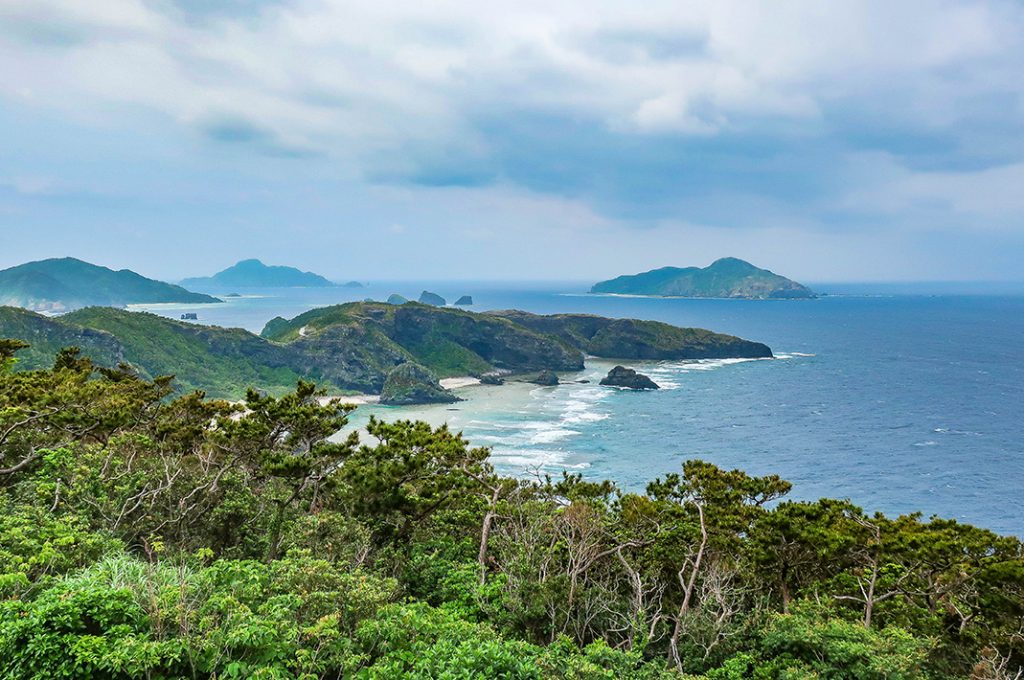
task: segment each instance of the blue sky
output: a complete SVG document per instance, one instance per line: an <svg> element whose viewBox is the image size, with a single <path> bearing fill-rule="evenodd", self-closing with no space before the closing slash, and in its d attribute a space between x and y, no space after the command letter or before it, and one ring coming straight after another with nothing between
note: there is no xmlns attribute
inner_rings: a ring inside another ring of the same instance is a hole
<svg viewBox="0 0 1024 680"><path fill-rule="evenodd" d="M806 280L1024 280L1024 5L1018 2L646 2L642 7L624 2L352 2L345 0L234 0L212 4L195 0L0 0L0 267L43 257L70 255L167 279L210 273L247 256L312 269L337 279L454 278L596 279L666 265L704 264L728 254Z"/></svg>

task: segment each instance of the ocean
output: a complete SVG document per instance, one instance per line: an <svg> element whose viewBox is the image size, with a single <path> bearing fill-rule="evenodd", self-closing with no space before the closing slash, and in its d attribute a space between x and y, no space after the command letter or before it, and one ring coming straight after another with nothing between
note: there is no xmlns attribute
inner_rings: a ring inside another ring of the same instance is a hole
<svg viewBox="0 0 1024 680"><path fill-rule="evenodd" d="M142 308L176 318L185 312L197 312L200 322L259 331L274 316L290 317L316 306L367 298L382 300L395 291L413 300L426 288L453 300L465 293L474 297L473 311L514 308L539 313L575 312L658 320L682 326L696 326L768 343L776 359L685 362L627 362L663 386L656 392L627 392L596 385L614 362L588 359L585 371L565 379L591 381L548 387L519 384L465 387L456 392L466 400L453 405L414 407L360 406L351 423L358 428L372 413L385 418L420 418L461 431L473 445L490 447L498 471L527 475L577 472L589 478L611 478L626 490L640 490L653 478L679 470L682 462L693 457L756 474L776 473L794 483L791 499L848 498L865 509L894 515L913 512L950 517L1007 534L1024 535L1024 367L1019 356L1024 335L1024 291L1014 287L817 285L830 295L809 301L690 300L587 295L584 283L379 282L365 288L247 290L217 306L154 305Z"/></svg>

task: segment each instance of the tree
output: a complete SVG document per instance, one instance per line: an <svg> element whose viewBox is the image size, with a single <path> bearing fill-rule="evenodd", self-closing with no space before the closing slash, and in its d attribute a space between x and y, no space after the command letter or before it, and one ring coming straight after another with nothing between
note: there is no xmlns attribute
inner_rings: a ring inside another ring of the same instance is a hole
<svg viewBox="0 0 1024 680"><path fill-rule="evenodd" d="M698 581L707 565L709 550L718 552L720 566L731 552L735 551L755 520L765 512L764 505L789 493L791 484L774 475L763 477L752 477L738 470L726 471L700 460L691 460L683 463L683 475L673 474L653 482L648 486L648 493L663 505L666 515L674 525L671 532L679 550L677 578L680 588L680 599L669 641L669 658L678 669L684 669L678 643L689 621Z"/></svg>

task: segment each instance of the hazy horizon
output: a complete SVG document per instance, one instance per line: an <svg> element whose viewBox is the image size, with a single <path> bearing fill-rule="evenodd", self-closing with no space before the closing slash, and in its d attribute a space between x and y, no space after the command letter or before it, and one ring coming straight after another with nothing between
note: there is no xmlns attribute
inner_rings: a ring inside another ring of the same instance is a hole
<svg viewBox="0 0 1024 680"><path fill-rule="evenodd" d="M827 288L865 287L865 292L884 291L889 288L904 289L908 292L963 293L1024 292L1024 275L1017 278L995 279L847 279L798 279L804 284L819 292L828 292ZM316 271L291 263L260 260L267 265L284 265L323 276L340 287L352 281L373 285L382 284L471 284L475 283L498 286L519 284L542 289L554 286L576 287L585 289L602 280L626 274L641 273L638 271L626 271L610 272L603 276L589 278L548 276L494 277L479 276L475 277L448 276L444 277L349 277L342 274L335 275L322 271ZM156 276L131 265L116 266L94 260L89 263L115 270L127 269L154 279L180 285L188 279L211 276L245 259L261 259L241 257L218 270L186 275ZM25 260L7 264L0 256L0 270L38 260ZM73 254L67 254L37 259L81 258ZM710 262L693 265L657 265L648 269L654 269L661 266L707 266ZM774 272L792 279L787 272ZM564 292L576 292L568 289Z"/></svg>
<svg viewBox="0 0 1024 680"><path fill-rule="evenodd" d="M380 7L342 0L236 0L214 8L194 0L96 0L87 7L62 0L10 0L0 3L0 267L65 255L167 281L212 274L246 257L299 267L336 279L593 280L665 266L703 265L730 255L805 282L1020 281L1024 229L1024 6L1014 2L794 3L768 8L733 2L651 3L640 13L616 3L440 3Z"/></svg>

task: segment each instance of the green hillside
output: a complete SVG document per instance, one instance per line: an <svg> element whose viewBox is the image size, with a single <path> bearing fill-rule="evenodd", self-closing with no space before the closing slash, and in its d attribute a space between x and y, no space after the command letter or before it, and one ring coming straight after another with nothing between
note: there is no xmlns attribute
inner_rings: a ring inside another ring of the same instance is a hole
<svg viewBox="0 0 1024 680"><path fill-rule="evenodd" d="M220 302L217 298L189 291L181 287L147 278L127 269L116 271L72 258L61 258L31 262L0 271L0 305L7 305L42 311L63 311L92 305L109 306L122 306L134 303L207 303Z"/></svg>
<svg viewBox="0 0 1024 680"><path fill-rule="evenodd" d="M76 346L100 365L112 367L124 360L123 348L119 340L108 332L70 324L60 318L52 318L21 308L5 306L0 308L0 338L15 338L27 342L31 346L17 353L17 367L22 370L48 369L53 363L54 357L58 351L66 347Z"/></svg>
<svg viewBox="0 0 1024 680"><path fill-rule="evenodd" d="M266 341L242 329L231 329L185 323L146 313L95 307L73 312L60 318L61 323L105 331L118 339L122 346L124 359L146 376L175 375L177 384L182 391L201 389L216 397L238 398L244 395L247 385L271 393L281 393L294 388L296 381L305 376L294 368L301 363L293 351Z"/></svg>
<svg viewBox="0 0 1024 680"><path fill-rule="evenodd" d="M736 258L721 258L705 268L693 267L682 268L666 267L634 275L627 275L595 284L591 289L592 293L712 298L778 299L813 298L815 294L808 288L794 281Z"/></svg>

